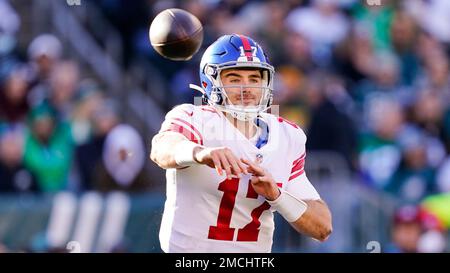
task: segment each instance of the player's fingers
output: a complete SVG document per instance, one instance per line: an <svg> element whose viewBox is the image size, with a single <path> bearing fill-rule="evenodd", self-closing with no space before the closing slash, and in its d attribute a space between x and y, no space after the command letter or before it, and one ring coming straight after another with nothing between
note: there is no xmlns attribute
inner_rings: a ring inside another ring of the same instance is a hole
<svg viewBox="0 0 450 273"><path fill-rule="evenodd" d="M212 155L211 158L214 164L214 166L218 174L221 176L223 172L222 171L222 167L220 159L216 155Z"/></svg>
<svg viewBox="0 0 450 273"><path fill-rule="evenodd" d="M240 161L231 153L227 153L224 155L226 155L228 162L229 162L232 169L231 169L234 174L240 178L240 176L242 172L238 163Z"/></svg>
<svg viewBox="0 0 450 273"><path fill-rule="evenodd" d="M261 167L257 165L254 164L252 167L255 172L255 175L260 176L265 176L266 174L265 170Z"/></svg>
<svg viewBox="0 0 450 273"><path fill-rule="evenodd" d="M243 173L247 174L247 168L234 154L231 150L226 150L225 153L226 154L229 161L232 165L237 174L238 173Z"/></svg>
<svg viewBox="0 0 450 273"><path fill-rule="evenodd" d="M255 174L255 170L253 168L250 164L246 164L249 162L246 160L241 158L241 160L240 160L242 163L247 165L246 168L247 172L252 173L250 174Z"/></svg>
<svg viewBox="0 0 450 273"><path fill-rule="evenodd" d="M259 182L264 183L271 183L272 181L271 177L269 176L259 176L258 179L259 177Z"/></svg>
<svg viewBox="0 0 450 273"><path fill-rule="evenodd" d="M249 162L250 161L244 158L240 158L240 161L244 164L250 167L251 167L251 163Z"/></svg>
<svg viewBox="0 0 450 273"><path fill-rule="evenodd" d="M266 175L263 169L259 166L249 160L245 159L246 158L241 158L241 161L245 164L249 166L248 170L255 175L260 176Z"/></svg>
<svg viewBox="0 0 450 273"><path fill-rule="evenodd" d="M248 174L247 170L247 166L244 164L243 164L241 160L237 160L237 163L242 171L242 173L247 174Z"/></svg>
<svg viewBox="0 0 450 273"><path fill-rule="evenodd" d="M226 173L227 177L227 179L231 179L232 177L231 169L230 164L227 159L225 155L223 153L219 153L219 155L218 155L220 159L222 166Z"/></svg>
<svg viewBox="0 0 450 273"><path fill-rule="evenodd" d="M256 184L260 182L260 181L259 177L255 176L252 176L250 179L251 184Z"/></svg>

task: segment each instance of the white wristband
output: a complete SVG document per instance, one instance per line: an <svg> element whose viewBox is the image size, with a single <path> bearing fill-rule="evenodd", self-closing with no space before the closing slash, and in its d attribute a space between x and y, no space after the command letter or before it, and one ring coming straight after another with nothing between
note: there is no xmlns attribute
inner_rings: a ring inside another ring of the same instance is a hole
<svg viewBox="0 0 450 273"><path fill-rule="evenodd" d="M275 209L289 222L294 222L301 217L306 210L308 206L304 201L300 200L293 196L289 193L281 189L280 190L280 194L278 198L272 201L267 200L268 203Z"/></svg>
<svg viewBox="0 0 450 273"><path fill-rule="evenodd" d="M199 163L195 161L193 153L195 148L197 147L201 147L201 145L195 143L187 140L186 141L182 141L175 145L174 149L175 151L175 155L174 157L176 164L182 167L194 165Z"/></svg>

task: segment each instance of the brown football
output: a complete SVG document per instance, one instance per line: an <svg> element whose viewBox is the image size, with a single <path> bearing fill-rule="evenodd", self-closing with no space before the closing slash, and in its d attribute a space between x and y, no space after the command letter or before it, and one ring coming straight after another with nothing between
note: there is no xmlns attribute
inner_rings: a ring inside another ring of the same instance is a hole
<svg viewBox="0 0 450 273"><path fill-rule="evenodd" d="M178 61L191 59L194 54L199 50L203 40L203 28L199 19L192 14L184 10L175 8L171 8L162 11L155 17L150 26L149 33L150 42L154 49L162 56L169 59Z"/></svg>

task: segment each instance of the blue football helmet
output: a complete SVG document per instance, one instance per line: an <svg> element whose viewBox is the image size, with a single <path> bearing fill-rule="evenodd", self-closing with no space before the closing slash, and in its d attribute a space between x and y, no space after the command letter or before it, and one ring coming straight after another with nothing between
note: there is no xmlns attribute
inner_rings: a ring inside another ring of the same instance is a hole
<svg viewBox="0 0 450 273"><path fill-rule="evenodd" d="M242 35L235 34L231 35L225 35L221 37L208 47L203 55L200 65L200 71L201 88L195 88L203 93L205 101L219 110L230 114L234 117L240 120L250 120L258 116L259 113L268 110L272 103L272 99L274 72L273 66L269 64L268 58L260 46L252 39ZM225 88L234 87L241 87L241 98L243 98L243 89L255 88L255 86L231 85L224 86L220 78L221 72L226 69L255 69L261 71L261 85L256 87L261 91L260 102L256 105L249 106L239 105L233 105L227 95Z"/></svg>

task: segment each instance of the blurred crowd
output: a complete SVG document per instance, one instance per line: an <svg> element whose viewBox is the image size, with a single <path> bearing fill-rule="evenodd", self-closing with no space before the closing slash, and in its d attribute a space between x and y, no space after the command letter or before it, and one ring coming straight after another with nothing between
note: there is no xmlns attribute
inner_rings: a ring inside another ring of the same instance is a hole
<svg viewBox="0 0 450 273"><path fill-rule="evenodd" d="M116 190L130 192L151 190L151 182L144 167L146 148L142 139L135 129L123 122L118 104L95 79L83 75L78 60L66 59L63 44L54 34L43 33L33 38L26 48L19 48L17 40L21 19L14 11L7 1L0 1L0 64L0 193L53 193L61 191L84 192L90 190L105 192Z"/></svg>
<svg viewBox="0 0 450 273"><path fill-rule="evenodd" d="M445 251L450 220L450 0L383 0L378 1L350 0L249 0L183 0L91 1L98 6L120 33L124 46L123 67L132 65L131 59L144 59L157 68L167 86L165 110L184 102L193 102L193 91L188 89L188 83L198 83L198 64L204 49L221 35L231 33L246 34L260 42L276 69L274 104L280 105L280 115L301 125L308 137L307 151L326 150L340 154L359 183L375 192L395 198L400 207L392 217L392 245L384 251L401 252ZM98 81L83 74L76 59L67 59L61 41L54 35L44 33L33 38L26 48L19 48L15 40L20 29L20 17L11 10L6 0L0 2L0 156L0 192L52 192L64 190L79 191L92 190L107 191L117 189L133 192L151 190L152 182L145 169L147 146L134 128L123 123L118 105ZM163 59L148 45L148 28L152 18L163 9L177 6L190 11L202 21L205 32L203 47L190 62L174 62ZM150 87L149 93L164 92Z"/></svg>

